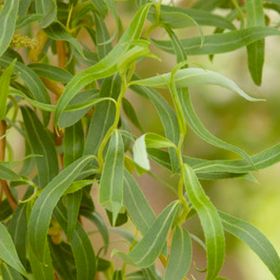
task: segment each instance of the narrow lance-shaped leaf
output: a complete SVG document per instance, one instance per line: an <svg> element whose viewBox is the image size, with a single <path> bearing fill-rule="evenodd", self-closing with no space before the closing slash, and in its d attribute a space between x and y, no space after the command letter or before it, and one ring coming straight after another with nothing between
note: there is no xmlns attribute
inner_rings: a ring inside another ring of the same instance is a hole
<svg viewBox="0 0 280 280"><path fill-rule="evenodd" d="M84 154L97 154L100 145L104 137L108 130L112 125L114 121L115 115L115 105L111 102L107 103L101 103L96 106L96 110L91 118L86 140L85 143L85 149ZM116 99L118 98L120 91L121 81L119 76L115 75L114 77L105 79L102 84L100 92L100 97L108 97Z"/></svg>
<svg viewBox="0 0 280 280"><path fill-rule="evenodd" d="M225 247L225 243L224 232L221 220L217 211L214 205L209 199L205 193L196 176L196 175L190 166L185 165L184 180L185 185L187 194L189 199L198 215L202 226L206 241L207 253L207 280L214 279L218 274L222 266L224 261Z"/></svg>
<svg viewBox="0 0 280 280"><path fill-rule="evenodd" d="M220 216L221 216L225 231L228 232L247 244L259 257L272 273L276 279L280 279L280 260L279 256L277 252L271 243L258 229L244 221L240 219L226 213L220 211Z"/></svg>
<svg viewBox="0 0 280 280"><path fill-rule="evenodd" d="M11 267L5 263L1 263L1 275L3 280L24 280L23 276Z"/></svg>
<svg viewBox="0 0 280 280"><path fill-rule="evenodd" d="M59 200L67 190L70 186L72 182L76 179L83 170L94 158L91 156L84 156L75 161L63 170L47 184L34 204L31 212L29 221L28 226L28 235L31 247L34 252L39 259L43 258L46 248L41 244L45 244L47 235L48 229L53 211Z"/></svg>
<svg viewBox="0 0 280 280"><path fill-rule="evenodd" d="M153 223L145 234L142 240L139 241L128 255L121 253L116 254L120 255L126 262L131 263L140 268L145 268L150 266L154 263L156 259L160 254L165 244L168 232L173 223L178 211L180 206L178 200L169 204L162 212Z"/></svg>
<svg viewBox="0 0 280 280"><path fill-rule="evenodd" d="M77 226L73 232L73 237L69 240L72 250L75 262L76 268L76 274L77 280L94 279L96 271L96 257L89 238L87 234L78 222ZM64 209L59 205L55 210L54 214L62 228L66 231L67 226L66 217L64 213Z"/></svg>
<svg viewBox="0 0 280 280"><path fill-rule="evenodd" d="M177 87L179 88L205 84L216 85L226 88L238 94L242 97L249 101L260 101L263 99L258 99L250 96L243 91L238 85L231 80L224 76L216 72L199 68L187 68L179 70L175 73L175 82ZM162 88L169 85L168 84L171 78L171 73L167 73L141 80L132 81L131 84L133 84L150 87L157 88Z"/></svg>
<svg viewBox="0 0 280 280"><path fill-rule="evenodd" d="M153 104L157 111L164 129L166 137L174 143L177 144L179 140L179 129L177 120L176 115L174 111L164 98L156 91L152 89L143 86L131 85L131 89L142 96L146 97ZM169 152L172 168L173 172L179 170L177 157L175 149L171 148L170 147Z"/></svg>
<svg viewBox="0 0 280 280"><path fill-rule="evenodd" d="M73 99L82 88L95 81L99 79L105 78L113 75L118 69L118 64L122 57L126 54L130 47L132 43L140 37L144 23L148 13L151 4L147 4L140 9L135 15L129 27L123 35L118 43L111 52L96 64L79 73L69 82L65 88L65 92L61 97L58 102L57 107L55 114L55 119L56 125L60 118L62 113L71 100Z"/></svg>
<svg viewBox="0 0 280 280"><path fill-rule="evenodd" d="M228 32L220 34L208 35L203 37L203 44L201 44L201 37L197 37L186 39L181 40L184 50L188 55L203 55L223 53L230 52L238 49L260 40L268 36L280 36L280 31L275 28L267 27L251 27L249 28L245 28L241 30L233 31ZM154 44L161 49L171 53L175 53L174 52L171 41L153 40Z"/></svg>
<svg viewBox="0 0 280 280"><path fill-rule="evenodd" d="M131 174L126 170L124 180L124 205L126 208L129 216L133 223L137 228L143 235L147 232L153 223L156 217L153 211L140 188Z"/></svg>
<svg viewBox="0 0 280 280"><path fill-rule="evenodd" d="M4 6L0 13L0 24L1 28L0 41L0 57L7 50L12 39L15 31L18 11L19 5L20 0L5 0L4 2Z"/></svg>
<svg viewBox="0 0 280 280"><path fill-rule="evenodd" d="M0 121L5 118L6 108L7 99L9 94L9 88L10 82L14 67L15 63L15 61L14 61L7 67L0 77Z"/></svg>
<svg viewBox="0 0 280 280"><path fill-rule="evenodd" d="M36 13L39 14L43 15L43 17L41 21L40 22L41 26L44 28L46 27L55 20L57 11L57 5L55 0L35 0L35 3Z"/></svg>
<svg viewBox="0 0 280 280"><path fill-rule="evenodd" d="M168 261L166 270L163 280L179 280L183 279L186 274L189 270L191 265L192 257L192 246L190 237L188 233L181 227L177 226L174 233L172 240L170 255Z"/></svg>
<svg viewBox="0 0 280 280"><path fill-rule="evenodd" d="M15 247L12 239L8 231L5 226L1 223L0 224L0 259L6 263L20 273L26 277L27 273L19 258Z"/></svg>
<svg viewBox="0 0 280 280"><path fill-rule="evenodd" d="M247 46L248 64L249 69L252 77L254 81L257 85L260 85L262 80L262 73L264 61L265 51L264 52L265 47L265 43L263 39L253 43ZM246 2L247 22L247 26L250 27L256 26L259 27L265 27L265 17L263 7L263 0L247 0Z"/></svg>
<svg viewBox="0 0 280 280"><path fill-rule="evenodd" d="M99 198L100 202L105 208L113 213L113 223L115 223L118 214L123 204L123 187L124 165L124 147L122 138L121 134L116 130L111 137L105 158L105 161L100 181L100 196Z"/></svg>
<svg viewBox="0 0 280 280"><path fill-rule="evenodd" d="M198 24L202 26L212 26L221 28L226 29L235 29L235 26L229 21L225 18L206 11L195 9L185 8L173 6L161 5L160 10L160 21L164 24L169 26L172 28L183 28L195 25L194 24L194 20ZM152 21L155 21L156 13L156 9L153 7L150 11L148 18Z"/></svg>
<svg viewBox="0 0 280 280"><path fill-rule="evenodd" d="M53 139L51 138L50 134L44 127L34 112L30 109L26 107L22 107L21 109L26 131L26 136L30 146L33 154L37 154L42 156L35 158L36 165L38 172L38 176L39 186L43 187L50 182L50 181L58 172L58 165L57 156L55 148Z"/></svg>

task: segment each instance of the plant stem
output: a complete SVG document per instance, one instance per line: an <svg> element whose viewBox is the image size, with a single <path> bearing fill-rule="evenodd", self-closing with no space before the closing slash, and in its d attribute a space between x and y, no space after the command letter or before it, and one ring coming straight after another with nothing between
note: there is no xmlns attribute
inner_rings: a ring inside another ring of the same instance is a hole
<svg viewBox="0 0 280 280"><path fill-rule="evenodd" d="M5 120L1 120L0 123L0 161L4 161L5 159L6 142L6 138L5 136L7 128L7 124L6 124ZM9 188L7 181L3 180L0 180L0 184L4 193L5 193L8 202L11 208L14 210L17 208L17 203L12 194Z"/></svg>

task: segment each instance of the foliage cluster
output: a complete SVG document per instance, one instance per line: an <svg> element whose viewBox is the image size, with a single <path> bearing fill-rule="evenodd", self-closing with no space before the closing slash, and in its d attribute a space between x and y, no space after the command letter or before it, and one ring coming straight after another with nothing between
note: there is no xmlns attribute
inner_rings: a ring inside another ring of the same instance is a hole
<svg viewBox="0 0 280 280"><path fill-rule="evenodd" d="M248 245L261 259L276 279L280 279L280 259L274 247L260 231L243 220L218 210L206 194L201 184L203 180L240 177L251 178L253 172L280 161L280 143L251 157L243 150L216 137L201 122L192 103L189 88L199 85L215 85L227 89L252 102L263 100L247 95L236 83L219 73L197 67L188 67L187 57L194 55L209 55L210 59L219 54L246 47L248 55L248 66L252 79L257 85L261 84L265 50L265 36L280 36L280 31L272 25L266 13L269 8L280 13L280 0L250 0L244 1L200 0L188 8L141 0L133 2L135 13L126 29L118 13L118 5L112 0L3 0L0 13L0 177L1 181L0 228L0 254L2 279L74 279L83 280L100 279L101 275L108 279L159 279L172 280L191 279L191 271L195 266L192 255L192 241L199 241L203 246L207 260L205 280L223 279L219 275L225 256L225 232L230 233ZM178 198L167 206L156 216L135 177L145 173L155 176L151 161L170 172L177 180L177 185L172 187ZM183 154L184 142L188 128L209 144L237 155L239 159L205 160ZM144 131L133 106L127 97L128 93L145 98L155 107L164 129L164 135ZM146 59L157 59L156 51L151 52L151 46L175 55L177 62L169 72L142 79L137 72L136 64ZM19 161L15 160L13 141L9 142L6 137L10 130L17 130L24 138L25 156ZM84 225L85 218L94 223L104 243L99 251L95 251ZM112 230L123 237L129 245L128 252L107 251L115 245L109 242ZM204 233L204 241L200 240L186 223L190 218L199 219ZM190 27L197 29L199 35L181 39L178 35L180 29L190 30ZM158 29L165 30L168 40L157 40L153 36ZM121 227L129 221L133 222L138 234ZM161 94L161 88L169 89L172 105ZM115 30L108 32L107 17L115 21ZM122 267L114 266L110 253L121 260ZM212 27L213 33L206 35L202 32L204 26ZM107 217L98 213L95 204L106 210ZM98 188L98 198L92 197L91 188ZM156 262L162 262L163 270L159 271ZM223 11L224 17L215 13L217 8Z"/></svg>

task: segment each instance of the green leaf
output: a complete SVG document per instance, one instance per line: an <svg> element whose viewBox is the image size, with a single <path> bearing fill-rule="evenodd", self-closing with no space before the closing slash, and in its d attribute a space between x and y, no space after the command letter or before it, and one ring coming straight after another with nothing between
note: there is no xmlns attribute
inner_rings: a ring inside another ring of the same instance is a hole
<svg viewBox="0 0 280 280"><path fill-rule="evenodd" d="M198 85L208 84L213 85L218 85L225 88L230 90L238 94L242 97L249 101L261 101L263 100L252 97L247 94L235 83L231 80L220 74L216 72L199 68L187 68L179 70L175 73L175 82L177 87L180 88ZM134 81L130 83L133 84L149 87L158 88L162 88L168 86L171 78L171 73L167 73L159 75L150 78Z"/></svg>
<svg viewBox="0 0 280 280"><path fill-rule="evenodd" d="M188 233L184 230L181 227L177 226L174 233L172 241L171 249L170 254L167 265L166 271L163 280L179 280L183 279L186 274L189 270L191 265L192 257L192 246L190 237Z"/></svg>
<svg viewBox="0 0 280 280"><path fill-rule="evenodd" d="M8 218L13 214L13 209L11 208L7 199L5 199L1 201L0 208L0 221L6 220Z"/></svg>
<svg viewBox="0 0 280 280"><path fill-rule="evenodd" d="M1 28L0 43L0 56L2 56L4 52L8 49L9 45L12 40L15 30L18 11L19 5L20 0L7 0L5 1L4 2L4 6L0 13L0 24Z"/></svg>
<svg viewBox="0 0 280 280"><path fill-rule="evenodd" d="M71 240L69 240L72 250L75 262L77 278L75 279L79 280L90 279L94 279L96 271L96 258L89 238L87 234L79 223L77 223L77 226L73 232L73 236ZM61 208L61 204L60 207L56 207L55 212L55 216L62 227L66 232L67 224L67 220L62 207Z"/></svg>
<svg viewBox="0 0 280 280"><path fill-rule="evenodd" d="M201 26L212 26L221 28L226 29L235 29L234 25L229 21L223 17L214 14L207 11L200 10L196 9L185 8L173 6L161 5L160 8L160 22L169 26L174 29L179 28L183 28L195 25L194 24L194 21ZM154 7L150 10L149 19L154 22L156 18L156 10Z"/></svg>
<svg viewBox="0 0 280 280"><path fill-rule="evenodd" d="M111 137L105 159L105 161L100 181L100 194L99 199L102 206L113 213L113 223L115 223L115 220L123 204L123 187L124 165L124 149L122 137L118 131L115 131Z"/></svg>
<svg viewBox="0 0 280 280"><path fill-rule="evenodd" d="M41 21L40 22L41 26L44 28L51 24L56 18L57 10L57 5L55 0L35 0L35 6L36 12L37 14L41 14L43 17Z"/></svg>
<svg viewBox="0 0 280 280"><path fill-rule="evenodd" d="M218 274L224 262L225 244L224 232L221 220L217 211L214 205L209 199L205 193L196 176L196 175L190 166L185 165L184 182L186 189L187 194L189 199L198 215L202 226L206 241L207 253L207 280L214 279Z"/></svg>
<svg viewBox="0 0 280 280"><path fill-rule="evenodd" d="M131 121L131 123L141 131L143 131L142 125L141 124L133 107L129 100L125 98L122 98L122 104L124 112L129 120Z"/></svg>
<svg viewBox="0 0 280 280"><path fill-rule="evenodd" d="M0 179L3 179L9 181L20 181L22 178L16 173L11 169L9 168L1 162L0 163Z"/></svg>
<svg viewBox="0 0 280 280"><path fill-rule="evenodd" d="M19 258L15 247L12 239L8 231L5 226L1 223L0 224L0 259L13 268L18 272L25 276L27 275L27 273L24 267Z"/></svg>
<svg viewBox="0 0 280 280"><path fill-rule="evenodd" d="M72 183L79 175L83 170L94 158L91 156L84 156L75 161L63 170L55 177L51 180L43 190L34 204L31 212L29 221L28 226L28 235L31 247L38 258L41 259L43 258L46 248L41 244L45 244L47 235L48 229L53 211L59 200Z"/></svg>
<svg viewBox="0 0 280 280"><path fill-rule="evenodd" d="M38 176L39 186L43 187L48 184L53 177L58 173L58 165L57 156L53 139L51 137L49 132L45 128L39 120L35 113L30 109L26 107L21 107L21 110L23 118L26 131L26 137L28 141L31 148L32 153L35 154L41 155L41 157L35 157L36 166L38 171Z"/></svg>
<svg viewBox="0 0 280 280"><path fill-rule="evenodd" d="M5 118L6 112L6 106L7 100L9 93L9 88L11 77L14 69L15 61L16 63L15 59L5 70L0 77L0 93L1 91L0 98L0 121Z"/></svg>
<svg viewBox="0 0 280 280"><path fill-rule="evenodd" d="M97 155L98 150L101 143L104 137L108 130L112 125L114 121L115 115L115 106L111 101L110 103L101 103L96 106L96 110L91 118L86 140L85 143L85 149L84 154L92 154ZM119 76L115 75L114 77L105 79L102 84L100 92L100 98L107 97L117 99L119 95L120 91L121 81Z"/></svg>
<svg viewBox="0 0 280 280"><path fill-rule="evenodd" d="M42 63L32 63L34 64L29 64L28 67L30 68L40 77L46 78L55 81L60 82L64 84L69 82L72 79L73 75L65 69L57 67L53 65Z"/></svg>
<svg viewBox="0 0 280 280"><path fill-rule="evenodd" d="M64 140L63 138L64 156L64 165L66 166L68 165L77 159L83 154L84 140L84 134L82 125L81 121L80 121L69 127L65 129Z"/></svg>
<svg viewBox="0 0 280 280"><path fill-rule="evenodd" d="M107 13L108 9L104 1L102 0L92 0L91 2L95 10L103 17L105 17Z"/></svg>
<svg viewBox="0 0 280 280"><path fill-rule="evenodd" d="M164 137L154 133L147 133L136 139L136 140L133 146L133 158L136 163L144 169L149 170L150 170L150 165L148 157L147 148L154 148L158 149L163 148L176 148L175 144L171 142L171 141Z"/></svg>
<svg viewBox="0 0 280 280"><path fill-rule="evenodd" d="M276 279L280 279L280 260L279 256L273 246L270 242L258 229L244 221L240 219L226 213L220 211L220 216L221 216L225 231L228 232L247 244L259 257L268 268Z"/></svg>
<svg viewBox="0 0 280 280"><path fill-rule="evenodd" d="M193 55L214 54L230 52L240 48L251 44L264 38L268 36L280 36L280 31L274 28L268 27L251 27L249 28L245 28L241 30L226 32L226 33L210 35L203 37L203 44L201 44L201 37L196 37L188 39L182 39L181 42L183 46L185 53L189 55ZM167 41L153 40L153 43L159 48L171 53L175 53L174 52L171 41Z"/></svg>
<svg viewBox="0 0 280 280"><path fill-rule="evenodd" d="M173 223L178 211L179 207L178 200L169 204L156 219L149 229L145 234L142 240L139 241L128 255L121 253L116 253L119 255L126 261L133 264L138 267L143 268L149 267L154 263L156 259L160 254L165 244L168 232Z"/></svg>
<svg viewBox="0 0 280 280"><path fill-rule="evenodd" d="M57 124L60 118L62 113L65 109L69 103L77 94L82 88L95 81L99 79L105 78L111 76L117 72L119 62L127 53L132 44L140 37L145 20L147 16L150 5L151 4L147 4L140 9L135 15L129 27L123 35L118 43L111 52L96 64L84 70L75 76L67 85L64 93L59 100L57 104L57 108L55 114L55 123Z"/></svg>
<svg viewBox="0 0 280 280"><path fill-rule="evenodd" d="M6 264L7 263L3 263L5 262L1 263L1 275L3 280L24 280L24 278L15 270Z"/></svg>
<svg viewBox="0 0 280 280"><path fill-rule="evenodd" d="M252 77L254 81L257 85L260 85L262 80L262 71L264 62L265 50L264 52L265 47L264 40L261 40L247 46L248 62L248 66ZM265 27L265 17L263 7L263 0L246 0L247 22L247 27L255 27L253 26L261 27Z"/></svg>
<svg viewBox="0 0 280 280"><path fill-rule="evenodd" d="M178 144L179 138L179 129L177 120L176 115L174 111L164 98L156 91L152 89L140 86L134 85L130 87L131 89L142 96L146 97L153 104L157 111L164 129L165 134L167 138L173 142L173 143ZM173 148L169 148L169 153L171 161L172 169L174 171L178 170L178 162L176 152Z"/></svg>
<svg viewBox="0 0 280 280"><path fill-rule="evenodd" d="M124 180L124 205L126 208L129 216L133 223L142 234L143 236L147 232L153 223L155 219L155 215L153 211L140 188L135 180L131 174L126 170Z"/></svg>

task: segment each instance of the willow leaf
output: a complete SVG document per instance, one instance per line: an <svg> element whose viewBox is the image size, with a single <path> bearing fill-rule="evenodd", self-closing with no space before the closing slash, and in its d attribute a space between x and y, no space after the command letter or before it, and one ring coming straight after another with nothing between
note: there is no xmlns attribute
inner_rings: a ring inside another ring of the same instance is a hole
<svg viewBox="0 0 280 280"><path fill-rule="evenodd" d="M21 274L20 274L15 270L5 263L1 263L1 275L3 280L24 280L24 279Z"/></svg>
<svg viewBox="0 0 280 280"><path fill-rule="evenodd" d="M102 17L105 17L107 13L108 9L107 5L106 4L103 0L93 0L91 1L94 8Z"/></svg>
<svg viewBox="0 0 280 280"><path fill-rule="evenodd" d="M17 17L19 5L20 0L6 0L8 1L4 1L4 6L0 13L0 24L1 28L0 43L0 55L1 57L6 50L7 50L15 32L16 24Z"/></svg>
<svg viewBox="0 0 280 280"><path fill-rule="evenodd" d="M126 261L133 264L138 267L143 268L149 267L154 263L156 259L160 254L165 244L168 232L173 223L179 208L178 200L169 204L162 212L153 223L145 234L142 240L139 241L128 255L121 253L116 253L119 255Z"/></svg>
<svg viewBox="0 0 280 280"><path fill-rule="evenodd" d="M247 244L259 257L272 273L276 279L280 279L280 258L270 241L255 227L240 219L226 213L220 211L220 214L225 230Z"/></svg>
<svg viewBox="0 0 280 280"><path fill-rule="evenodd" d="M0 162L0 180L3 179L9 181L20 181L22 178L16 173L11 169L3 164L4 163Z"/></svg>
<svg viewBox="0 0 280 280"><path fill-rule="evenodd" d="M41 21L40 22L41 26L44 28L51 24L56 18L57 10L57 5L55 0L35 0L35 5L36 13L39 14L43 15L43 17Z"/></svg>
<svg viewBox="0 0 280 280"><path fill-rule="evenodd" d="M88 132L85 144L85 154L97 154L100 145L104 137L108 130L112 125L114 121L115 115L115 105L111 102L109 103L101 103L96 106L96 110L91 118ZM105 79L102 84L100 92L100 98L105 97L116 99L118 98L120 91L121 81L119 76L115 75L114 77Z"/></svg>
<svg viewBox="0 0 280 280"><path fill-rule="evenodd" d="M63 138L64 156L64 165L66 166L68 165L77 159L83 154L84 140L84 134L82 125L81 121L80 121L69 127L65 129L64 140Z"/></svg>
<svg viewBox="0 0 280 280"><path fill-rule="evenodd" d="M162 23L167 25L174 29L179 28L183 28L195 25L194 24L194 20L198 24L202 26L211 26L218 27L224 29L235 29L234 25L229 21L223 17L214 14L207 11L195 9L185 8L173 6L161 5L160 10L160 20ZM152 8L149 14L149 19L154 22L156 19L156 9Z"/></svg>
<svg viewBox="0 0 280 280"><path fill-rule="evenodd" d="M137 116L136 112L134 108L128 99L124 98L122 98L122 105L124 112L129 120L131 121L131 123L141 131L143 131L142 125L141 124Z"/></svg>
<svg viewBox="0 0 280 280"><path fill-rule="evenodd" d="M82 88L95 81L99 79L105 78L111 76L116 72L118 68L118 64L120 60L127 52L131 46L132 43L140 37L144 23L148 13L151 4L147 4L140 9L135 15L129 27L126 31L122 36L119 42L112 51L96 64L86 69L78 74L69 82L65 88L65 92L61 97L58 102L57 107L55 114L55 119L56 125L60 118L62 113L65 109L69 103L77 94Z"/></svg>
<svg viewBox="0 0 280 280"><path fill-rule="evenodd" d="M243 91L236 83L224 76L216 72L199 68L188 68L179 70L175 74L175 82L177 87L180 88L198 85L209 84L214 85L218 85L225 88L230 90L238 94L242 97L249 101L258 101L262 100L250 96ZM148 87L157 88L162 88L168 86L171 78L171 73L166 73L160 75L144 79L131 82L131 84L134 84Z"/></svg>
<svg viewBox="0 0 280 280"><path fill-rule="evenodd" d="M217 211L215 207L209 199L205 193L203 189L198 180L196 175L190 166L185 165L184 181L188 197L199 217L202 226L206 241L207 253L207 280L214 279L218 274L222 266L224 261L225 247L225 243L224 232L221 220Z"/></svg>
<svg viewBox="0 0 280 280"><path fill-rule="evenodd" d="M122 138L119 132L115 131L111 137L108 148L106 154L105 161L100 181L100 196L99 198L100 202L105 208L113 213L113 223L115 223L118 214L123 204L123 187L124 165L124 147Z"/></svg>
<svg viewBox="0 0 280 280"><path fill-rule="evenodd" d="M133 223L142 234L143 235L148 231L150 227L153 223L156 217L153 211L143 193L133 177L126 169L124 180L124 206L126 207L128 214L131 219Z"/></svg>
<svg viewBox="0 0 280 280"><path fill-rule="evenodd" d="M73 238L69 240L75 262L76 270L76 274L77 280L94 279L96 271L96 259L95 254L90 241L87 234L78 222L73 234ZM55 216L62 227L66 232L67 222L66 217L62 207L56 207L55 212Z"/></svg>
<svg viewBox="0 0 280 280"><path fill-rule="evenodd" d="M76 179L86 166L93 160L93 156L84 156L75 161L63 170L55 177L51 180L43 190L34 204L31 212L29 221L28 226L28 235L31 247L38 258L41 259L43 258L46 248L41 244L45 244L46 239L47 235L48 229L53 211L59 200L65 192L70 186L72 182Z"/></svg>
<svg viewBox="0 0 280 280"><path fill-rule="evenodd" d="M72 79L73 75L65 69L57 67L56 66L42 63L32 63L34 64L29 64L28 67L30 68L40 77L46 78L51 80L63 83L67 83Z"/></svg>
<svg viewBox="0 0 280 280"><path fill-rule="evenodd" d="M166 270L163 280L179 280L183 279L186 274L189 270L191 265L192 257L192 249L191 240L189 234L184 230L181 227L177 226L174 233L172 240L170 255L168 261Z"/></svg>
<svg viewBox="0 0 280 280"><path fill-rule="evenodd" d="M41 157L36 157L35 160L38 172L38 176L39 186L43 187L50 182L50 181L58 172L58 165L57 156L54 144L54 142L49 133L44 127L34 112L30 109L26 107L22 107L21 109L26 131L26 136L30 146L33 154L41 155Z"/></svg>
<svg viewBox="0 0 280 280"><path fill-rule="evenodd" d="M268 27L251 27L249 28L245 28L241 30L226 32L226 33L210 35L203 37L203 44L201 44L201 37L196 37L188 39L182 39L181 42L183 46L185 53L189 55L193 55L214 54L230 52L251 44L264 38L268 36L280 36L280 31L274 28ZM161 49L171 53L175 53L174 52L171 41L153 40L154 44Z"/></svg>
<svg viewBox="0 0 280 280"><path fill-rule="evenodd" d="M257 85L260 85L262 80L262 71L264 62L264 58L265 54L264 51L265 47L264 40L261 40L247 46L248 62L248 66L252 77L254 81ZM265 17L263 7L263 0L246 0L247 22L247 26L250 27L256 26L259 27L265 27Z"/></svg>
<svg viewBox="0 0 280 280"><path fill-rule="evenodd" d="M0 93L1 91L0 98L0 120L4 119L5 118L6 108L7 99L9 94L9 86L15 63L15 61L13 61L5 70L0 77Z"/></svg>
<svg viewBox="0 0 280 280"><path fill-rule="evenodd" d="M174 143L177 144L179 140L179 129L177 120L176 115L174 111L164 98L156 91L152 89L145 87L135 85L131 85L131 89L142 96L146 97L153 104L157 111L164 129L166 137ZM174 148L170 148L169 153L171 161L172 169L174 171L178 170L178 162L176 152Z"/></svg>
<svg viewBox="0 0 280 280"><path fill-rule="evenodd" d="M27 275L27 273L24 267L19 258L15 247L12 239L8 231L5 226L1 223L0 224L0 259L16 270L18 272L25 276Z"/></svg>

